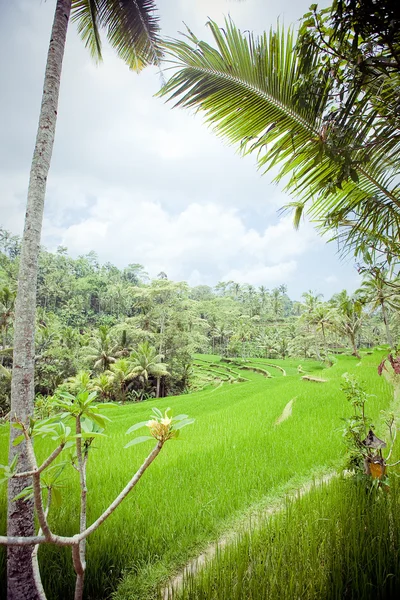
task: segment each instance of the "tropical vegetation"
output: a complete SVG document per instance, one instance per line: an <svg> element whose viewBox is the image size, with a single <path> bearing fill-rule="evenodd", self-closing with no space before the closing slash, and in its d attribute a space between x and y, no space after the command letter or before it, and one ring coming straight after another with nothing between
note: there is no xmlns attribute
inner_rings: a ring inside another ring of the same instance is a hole
<svg viewBox="0 0 400 600"><path fill-rule="evenodd" d="M160 93L178 106L203 111L206 121L216 133L238 147L242 153L255 153L262 172L278 167L277 181L283 181L295 200L287 206L294 209L294 222L297 227L305 210L319 227L341 242L343 250L362 256L371 252L390 261L396 261L399 254L399 142L398 97L400 48L398 34L399 16L391 2L387 2L389 15L374 18L374 2L341 2L334 0L332 7L318 12L316 3L304 17L297 37L291 27L286 32L283 26L259 36L240 31L229 18L222 29L213 21L208 22L214 45L202 41L188 29L185 40L175 40L166 45L174 73ZM353 8L367 5L373 15L365 24L360 14L350 15Z"/></svg>
<svg viewBox="0 0 400 600"><path fill-rule="evenodd" d="M204 285L191 288L185 283L173 282L163 277L150 281L142 265L132 265L122 270L109 263L101 265L93 252L72 260L63 247L53 254L42 248L39 258L39 280L36 317L35 363L35 391L38 401L61 390L75 392L86 387L95 390L101 400L125 402L189 392L199 388L199 360L193 358L195 353L213 354L241 360L291 358L299 360L314 358L325 364L333 364L335 355L347 349L357 357L360 347L372 347L398 338L400 324L398 316L399 288L394 272L366 271L360 288L353 297L344 291L327 300L312 290L306 291L298 301L290 300L284 284L271 289L232 282L220 282L213 288ZM20 249L20 239L2 230L0 253L1 296L0 317L4 324L0 353L0 405L5 415L9 409L15 291ZM217 375L208 385L220 385Z"/></svg>
<svg viewBox="0 0 400 600"><path fill-rule="evenodd" d="M2 593L7 587L8 599L97 598L234 598L397 597L400 590L398 464L399 340L399 100L400 46L398 9L392 0L377 12L375 0L336 0L325 10L313 5L302 20L298 34L281 26L260 36L238 30L230 18L223 28L208 22L214 45L201 41L188 29L185 39L162 42L153 0L57 0L46 68L41 109L29 184L23 239L0 228L0 456L0 476L9 485L0 489L0 562ZM73 260L64 246L50 253L40 243L46 185L54 141L64 48L70 19L96 62L102 59L102 35L130 68L138 71L167 55L174 72L159 94L181 106L202 111L208 124L243 153L256 153L260 170L278 169L277 178L293 196L294 222L298 227L304 214L359 260L360 287L353 295L344 290L325 300L315 289L292 301L284 283L272 289L226 280L211 287L170 281L164 271L151 281L140 263L120 269L110 263L100 264L94 251ZM140 483L137 493L122 503L169 439L177 439L183 426L194 423L191 434L163 452ZM211 560L205 567L201 556L192 570L187 563L204 549ZM126 442L125 436L144 427L148 433ZM106 440L104 408L112 419ZM296 494L282 506L283 495L292 489ZM142 464L134 476L131 464ZM149 453L148 440L158 443Z"/></svg>

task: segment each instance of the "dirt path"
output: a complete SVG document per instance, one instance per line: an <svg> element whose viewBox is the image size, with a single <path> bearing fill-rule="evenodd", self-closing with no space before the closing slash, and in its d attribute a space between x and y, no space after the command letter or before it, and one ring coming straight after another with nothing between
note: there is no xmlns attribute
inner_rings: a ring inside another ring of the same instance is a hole
<svg viewBox="0 0 400 600"><path fill-rule="evenodd" d="M205 551L190 561L174 576L168 582L161 592L161 597L165 600L172 600L175 594L182 589L184 580L189 575L194 575L206 566L215 556L217 552L236 540L243 531L253 529L258 526L264 521L265 517L271 516L284 509L286 501L282 500L278 503L274 504L248 516L242 521L237 529L227 533L218 540L210 544ZM289 498L295 499L308 493L314 485L318 486L329 482L337 474L332 472L317 480L313 480L308 482L298 489L288 495ZM283 412L284 412L293 400L288 403Z"/></svg>

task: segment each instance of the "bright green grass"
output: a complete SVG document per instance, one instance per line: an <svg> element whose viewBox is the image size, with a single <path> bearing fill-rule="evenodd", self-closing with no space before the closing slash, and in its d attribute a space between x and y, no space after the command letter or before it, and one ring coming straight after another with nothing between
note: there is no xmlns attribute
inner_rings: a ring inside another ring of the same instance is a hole
<svg viewBox="0 0 400 600"><path fill-rule="evenodd" d="M258 526L257 530L242 532L234 543L219 551L206 568L195 576L187 577L181 590L170 596L177 600L292 600L298 598L305 600L335 600L341 598L360 600L383 600L400 598L400 482L394 478L389 492L367 492L364 484L353 480L334 479L330 484L312 489L310 493L296 500L287 501L284 510Z"/></svg>
<svg viewBox="0 0 400 600"><path fill-rule="evenodd" d="M110 409L109 414L113 421L109 428L109 438L98 442L89 462L89 523L96 518L125 484L150 449L150 443L124 450L125 432L131 424L146 419L155 403L161 410L171 405L176 413L185 412L196 419L195 424L184 430L181 441L168 443L130 497L106 523L90 539L88 545L87 598L100 600L114 589L124 570L127 575L116 596L119 600L131 598L150 598L158 580L197 553L200 547L220 534L248 507L280 493L286 487L337 465L343 453L340 418L350 413L350 409L340 390L341 374L346 371L358 372L376 398L370 400L368 411L374 419L390 400L390 388L375 370L385 350L363 358L362 365L353 357L340 357L336 365L325 372L319 371L330 382L321 384L302 381L295 371L298 361L293 362L291 375L269 379L248 371L244 372L248 382L232 385L226 383L220 388L188 395ZM41 548L42 569L49 600L72 597L73 583L70 552L54 548ZM77 473L72 472L66 481L63 509L53 518L56 531L65 535L77 531L78 517ZM273 426L288 401L296 397L292 416L278 427ZM7 434L0 436L0 463L6 458ZM307 370L317 369L316 363L307 363ZM3 497L0 513L4 518L5 506ZM280 361L286 370L291 361ZM204 357L214 363L218 358Z"/></svg>

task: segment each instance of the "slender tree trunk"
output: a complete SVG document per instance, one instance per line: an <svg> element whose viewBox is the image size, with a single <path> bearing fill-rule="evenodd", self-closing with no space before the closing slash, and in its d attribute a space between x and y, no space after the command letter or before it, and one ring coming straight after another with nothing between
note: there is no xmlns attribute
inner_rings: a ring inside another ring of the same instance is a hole
<svg viewBox="0 0 400 600"><path fill-rule="evenodd" d="M80 482L81 497L80 508L80 533L86 530L87 524L87 496L86 473L87 460L88 454L84 454L82 450L82 438L77 438L76 444ZM86 565L86 538L79 542L78 548L73 549L73 562L77 577L76 580L74 600L82 600L83 594ZM76 417L76 432L78 436L82 433L81 426L81 417Z"/></svg>
<svg viewBox="0 0 400 600"><path fill-rule="evenodd" d="M349 335L353 349L353 354L359 359L361 358L357 348L355 337L355 335L351 333Z"/></svg>
<svg viewBox="0 0 400 600"><path fill-rule="evenodd" d="M36 303L37 272L46 185L54 141L61 71L67 30L71 7L71 0L57 0L55 14L48 53L39 124L30 175L26 216L21 251L18 285L15 313L13 371L11 394L11 419L16 414L21 421L26 422L33 409L34 389L34 343ZM16 547L9 546L7 552L8 600L30 600L38 598L33 576L31 562L32 546ZM7 532L9 536L30 536L34 534L33 511L33 504L22 500L13 503L13 499L30 481L17 478L10 481L8 491L8 521ZM29 470L24 443L15 448L12 443L17 434L15 429L11 428L9 457L11 461L17 452L20 453L19 470Z"/></svg>
<svg viewBox="0 0 400 600"><path fill-rule="evenodd" d="M7 346L6 347L7 339L7 335L5 326L3 326L2 329L2 346L4 350ZM3 365L4 361L4 355L0 355L0 364Z"/></svg>
<svg viewBox="0 0 400 600"><path fill-rule="evenodd" d="M313 327L312 329L312 333L314 337L315 342L315 346L316 356L318 361L322 361L322 359L319 348L318 341L317 331L316 327Z"/></svg>
<svg viewBox="0 0 400 600"><path fill-rule="evenodd" d="M386 331L387 341L390 347L393 347L393 341L390 330L389 325L389 320L386 308L384 301L381 301L381 303L382 315Z"/></svg>

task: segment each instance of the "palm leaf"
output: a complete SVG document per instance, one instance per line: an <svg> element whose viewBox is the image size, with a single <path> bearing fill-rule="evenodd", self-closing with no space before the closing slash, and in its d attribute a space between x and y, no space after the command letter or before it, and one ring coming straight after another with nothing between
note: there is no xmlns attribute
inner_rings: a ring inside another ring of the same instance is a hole
<svg viewBox="0 0 400 600"><path fill-rule="evenodd" d="M132 69L138 71L150 64L158 64L161 56L158 19L154 0L72 0L72 20L77 23L78 32L93 57L98 61L102 59L100 29L105 29L107 38L112 47L116 49L117 53L128 65Z"/></svg>
<svg viewBox="0 0 400 600"><path fill-rule="evenodd" d="M101 46L101 41L99 31L99 25L98 0L72 0L71 20L76 22L78 31L87 48L88 48L93 58L99 61L102 59Z"/></svg>
<svg viewBox="0 0 400 600"><path fill-rule="evenodd" d="M99 9L99 22L106 29L108 41L118 54L128 65L132 69L139 71L148 64L158 64L161 54L158 34L159 28L156 7L154 0L97 0Z"/></svg>
<svg viewBox="0 0 400 600"><path fill-rule="evenodd" d="M220 30L214 22L208 22L217 48L200 41L189 31L185 41L171 41L166 47L175 72L160 93L179 106L200 110L204 113L206 123L213 126L215 132L237 146L242 153L256 152L259 166L264 172L276 166L281 167L276 180L286 180L286 189L298 198L295 206L295 223L299 223L304 208L323 229L333 230L333 236L345 243L342 248L359 250L367 238L375 235L377 243L400 238L400 195L394 186L397 177L395 161L382 160L381 147L368 147L376 112L367 101L358 104L349 127L329 121L331 83L328 72L321 67L310 91L300 85L315 70L319 57L315 50L309 52L308 61L300 60L294 49L295 39L290 29L285 35L282 28L259 37L243 35L229 19L224 30ZM395 156L399 143L398 139L387 143L386 150Z"/></svg>
<svg viewBox="0 0 400 600"><path fill-rule="evenodd" d="M11 370L10 370L6 368L0 363L0 377L3 377L7 379L7 380L11 380Z"/></svg>

